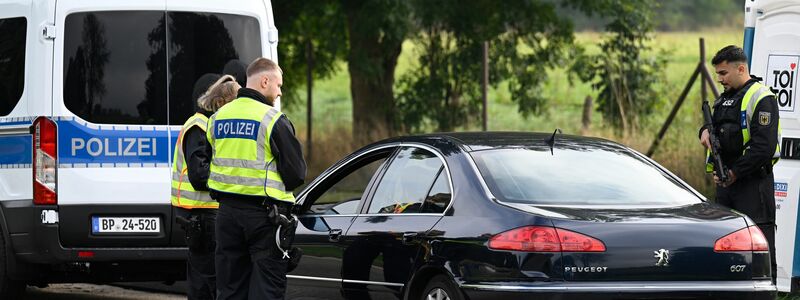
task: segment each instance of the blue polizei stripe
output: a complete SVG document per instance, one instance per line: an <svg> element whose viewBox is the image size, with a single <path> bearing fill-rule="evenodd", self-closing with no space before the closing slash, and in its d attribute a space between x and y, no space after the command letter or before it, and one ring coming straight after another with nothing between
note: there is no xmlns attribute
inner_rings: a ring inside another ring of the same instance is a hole
<svg viewBox="0 0 800 300"><path fill-rule="evenodd" d="M136 126L102 126L92 125L92 129L87 123L79 122L71 118L63 118L56 121L58 129L58 155L60 164L101 164L105 163L128 164L141 164L168 163L171 155L169 146L175 141L169 138L169 131L165 128L157 128L153 126ZM177 137L177 131L173 131L173 135Z"/></svg>
<svg viewBox="0 0 800 300"><path fill-rule="evenodd" d="M257 140L258 130L260 123L259 121L239 119L226 119L222 120L214 120L214 135L215 139L235 138Z"/></svg>
<svg viewBox="0 0 800 300"><path fill-rule="evenodd" d="M33 123L30 121L21 121L17 122L0 122L0 127L9 126L27 125L31 125Z"/></svg>
<svg viewBox="0 0 800 300"><path fill-rule="evenodd" d="M25 135L23 136L4 136L0 137L0 165L13 164L32 164L32 139L30 135Z"/></svg>
<svg viewBox="0 0 800 300"><path fill-rule="evenodd" d="M751 65L752 59L752 52L754 40L755 28L753 27L745 27L744 32L744 37L743 50L747 57L747 60L748 66Z"/></svg>

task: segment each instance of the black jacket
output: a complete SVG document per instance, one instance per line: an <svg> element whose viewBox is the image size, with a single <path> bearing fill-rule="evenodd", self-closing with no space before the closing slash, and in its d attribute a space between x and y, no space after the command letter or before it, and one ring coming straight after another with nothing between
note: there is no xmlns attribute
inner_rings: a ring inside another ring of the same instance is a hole
<svg viewBox="0 0 800 300"><path fill-rule="evenodd" d="M743 145L742 126L746 122L741 113L741 104L746 91L756 82L761 80L753 76L741 89L724 91L713 105L713 123L718 137L722 146L722 158L725 165L732 170L737 178L746 178L763 172L762 167L769 168L778 143L778 125L779 115L777 102L775 96L768 96L762 99L755 107L749 124L750 140L747 145Z"/></svg>
<svg viewBox="0 0 800 300"><path fill-rule="evenodd" d="M198 191L208 191L207 183L209 175L210 163L210 157L206 152L206 148L208 144L205 131L193 125L184 135L182 145L187 165L187 174L190 182L193 188ZM207 117L210 117L212 113L205 111L198 111Z"/></svg>
<svg viewBox="0 0 800 300"><path fill-rule="evenodd" d="M295 130L292 124L284 113L276 122L273 127L270 137L270 148L277 165L278 173L280 174L287 191L292 191L304 183L307 167L302 152L302 148L299 142L295 136ZM244 199L256 201L264 200L263 197L234 194L211 190L210 193L212 198L219 201L223 201L227 199ZM244 97L253 99L263 103L268 104L266 98L258 92L252 89L245 88L241 88L238 93L239 98ZM207 157L211 157L212 149L210 144L206 141L205 154Z"/></svg>

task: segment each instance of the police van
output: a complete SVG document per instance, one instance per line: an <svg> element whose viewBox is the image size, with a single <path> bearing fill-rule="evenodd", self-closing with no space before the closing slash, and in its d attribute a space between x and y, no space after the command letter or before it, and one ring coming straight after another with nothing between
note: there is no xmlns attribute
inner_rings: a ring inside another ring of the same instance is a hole
<svg viewBox="0 0 800 300"><path fill-rule="evenodd" d="M277 34L269 0L236 0L214 1L169 0L108 1L104 0L0 0L0 299L7 299L26 285L40 285L52 282L98 282L155 280L171 281L185 278L185 249L183 229L176 225L170 204L170 169L173 149L181 124L194 113L195 105L191 99L194 82L206 73L221 73L225 64L234 59L247 63L260 56L277 60Z"/></svg>
<svg viewBox="0 0 800 300"><path fill-rule="evenodd" d="M776 209L776 241L777 285L780 292L800 292L800 229L798 221L798 215L800 195L800 105L798 105L798 70L800 66L800 13L800 2L793 0L747 0L745 6L745 28L744 49L750 60L751 73L764 79L763 83L769 87L777 97L779 108L782 131L781 152L781 159L774 168Z"/></svg>

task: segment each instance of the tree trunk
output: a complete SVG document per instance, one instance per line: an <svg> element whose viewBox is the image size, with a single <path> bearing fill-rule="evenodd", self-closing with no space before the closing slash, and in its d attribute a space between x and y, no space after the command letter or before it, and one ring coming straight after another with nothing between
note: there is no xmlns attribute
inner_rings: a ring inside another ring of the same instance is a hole
<svg viewBox="0 0 800 300"><path fill-rule="evenodd" d="M584 102L582 118L582 122L581 135L587 135L589 132L591 124L591 119L593 104L593 98L589 95L587 95Z"/></svg>
<svg viewBox="0 0 800 300"><path fill-rule="evenodd" d="M342 0L342 6L347 16L347 26L349 41L348 66L351 82L353 133L354 142L361 145L395 135L395 100L393 90L395 68L400 54L407 30L403 29L404 24L396 24L388 20L398 20L397 16L389 19L388 15L401 13L396 9L398 5L405 5L404 1L352 1Z"/></svg>

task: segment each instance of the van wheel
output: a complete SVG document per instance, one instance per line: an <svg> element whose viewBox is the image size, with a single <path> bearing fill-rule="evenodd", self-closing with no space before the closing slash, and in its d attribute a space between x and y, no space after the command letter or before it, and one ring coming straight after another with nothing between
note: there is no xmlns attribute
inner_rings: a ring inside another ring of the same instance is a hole
<svg viewBox="0 0 800 300"><path fill-rule="evenodd" d="M425 288L421 296L421 300L464 300L464 298L460 291L452 281L447 276L441 275L437 275L432 278Z"/></svg>
<svg viewBox="0 0 800 300"><path fill-rule="evenodd" d="M16 281L9 278L7 268L7 264L9 253L7 254L5 242L2 235L2 231L0 231L0 299L17 299L24 293L26 286L23 282Z"/></svg>

